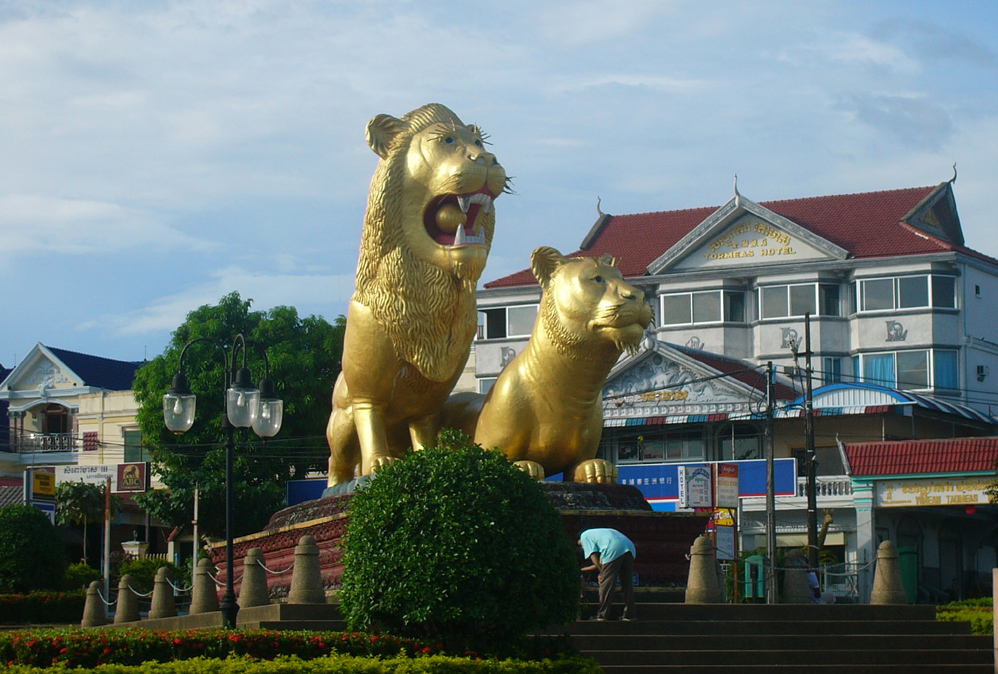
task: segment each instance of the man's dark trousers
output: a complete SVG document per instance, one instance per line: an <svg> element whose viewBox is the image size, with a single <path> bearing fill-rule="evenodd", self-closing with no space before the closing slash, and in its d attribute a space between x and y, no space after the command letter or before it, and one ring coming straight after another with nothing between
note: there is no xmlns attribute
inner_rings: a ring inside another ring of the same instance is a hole
<svg viewBox="0 0 998 674"><path fill-rule="evenodd" d="M599 575L599 606L597 618L607 619L616 583L619 576L624 602L623 619L635 619L635 613L633 583L633 565L634 557L629 551L610 562L602 564Z"/></svg>

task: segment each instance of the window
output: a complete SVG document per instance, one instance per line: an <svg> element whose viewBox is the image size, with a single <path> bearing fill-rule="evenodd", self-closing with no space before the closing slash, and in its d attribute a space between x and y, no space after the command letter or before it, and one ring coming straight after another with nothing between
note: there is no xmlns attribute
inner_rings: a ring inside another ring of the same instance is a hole
<svg viewBox="0 0 998 674"><path fill-rule="evenodd" d="M495 339L527 336L531 334L538 310L537 304L492 308L479 311L479 326L478 335L480 339Z"/></svg>
<svg viewBox="0 0 998 674"><path fill-rule="evenodd" d="M857 380L903 390L923 390L927 389L954 390L958 388L958 352L951 350L914 350L894 352L862 354L854 358L854 370Z"/></svg>
<svg viewBox="0 0 998 674"><path fill-rule="evenodd" d="M663 295L661 301L663 325L683 325L722 322L722 309L724 322L745 322L744 293L729 291L705 291L703 292L692 292Z"/></svg>
<svg viewBox="0 0 998 674"><path fill-rule="evenodd" d="M838 383L842 382L841 365L841 358L835 358L825 357L823 360L823 369L821 375L821 380L823 385Z"/></svg>
<svg viewBox="0 0 998 674"><path fill-rule="evenodd" d="M701 460L705 458L702 430L691 431L667 432L652 431L641 434L632 434L604 439L616 444L617 461L621 463L629 463L646 462L653 463Z"/></svg>
<svg viewBox="0 0 998 674"><path fill-rule="evenodd" d="M858 294L859 310L864 312L926 307L956 308L955 291L955 278L951 276L920 275L891 278L860 280Z"/></svg>
<svg viewBox="0 0 998 674"><path fill-rule="evenodd" d="M718 454L717 459L721 461L755 459L763 458L762 451L762 435L760 429L751 424L733 424L719 434L718 439Z"/></svg>
<svg viewBox="0 0 998 674"><path fill-rule="evenodd" d="M142 447L141 436L141 430L123 430L124 458L124 462L128 463L139 462L146 462L151 461L151 457L150 452Z"/></svg>
<svg viewBox="0 0 998 674"><path fill-rule="evenodd" d="M839 296L839 286L832 284L820 284L810 283L762 287L760 291L761 310L759 315L763 318L779 318L819 314L824 315L840 315Z"/></svg>
<svg viewBox="0 0 998 674"><path fill-rule="evenodd" d="M943 308L956 308L955 294L956 280L954 277L946 276L932 276L932 290L933 306ZM979 285L977 288L977 294L980 295Z"/></svg>

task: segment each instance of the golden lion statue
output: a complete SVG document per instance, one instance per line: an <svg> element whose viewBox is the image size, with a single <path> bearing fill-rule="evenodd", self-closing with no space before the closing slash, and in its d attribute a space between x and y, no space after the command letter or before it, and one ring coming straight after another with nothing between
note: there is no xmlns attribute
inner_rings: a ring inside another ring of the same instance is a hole
<svg viewBox="0 0 998 674"><path fill-rule="evenodd" d="M367 126L367 143L381 158L373 177L366 212L354 294L348 308L341 373L336 381L327 435L330 450L329 485L353 480L358 464L360 475L367 475L411 448L420 449L436 439L439 410L464 368L477 327L476 286L485 265L493 237L495 221L493 202L506 188L508 178L475 125L464 125L454 113L440 104L429 104L398 118L387 115L376 115Z"/></svg>
<svg viewBox="0 0 998 674"><path fill-rule="evenodd" d="M496 447L536 479L563 471L567 481L611 483L616 481L617 468L608 462L595 458L603 429L602 390L607 375L624 350L635 351L652 317L651 307L644 303L644 293L625 281L609 255L601 258L566 258L553 248L541 247L532 252L531 265L543 291L537 320L526 348L503 370L487 395L461 393L453 395L444 407L441 425L461 429L483 447Z"/></svg>

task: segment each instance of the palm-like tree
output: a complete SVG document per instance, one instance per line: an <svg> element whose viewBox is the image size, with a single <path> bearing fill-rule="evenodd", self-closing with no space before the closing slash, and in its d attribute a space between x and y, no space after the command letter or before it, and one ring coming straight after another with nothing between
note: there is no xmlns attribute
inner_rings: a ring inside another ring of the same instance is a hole
<svg viewBox="0 0 998 674"><path fill-rule="evenodd" d="M86 562L87 528L87 523L98 523L103 521L105 512L105 485L88 484L81 482L64 482L59 484L56 489L56 521L60 526L83 524L83 557ZM121 501L112 495L111 506L113 512L117 511Z"/></svg>

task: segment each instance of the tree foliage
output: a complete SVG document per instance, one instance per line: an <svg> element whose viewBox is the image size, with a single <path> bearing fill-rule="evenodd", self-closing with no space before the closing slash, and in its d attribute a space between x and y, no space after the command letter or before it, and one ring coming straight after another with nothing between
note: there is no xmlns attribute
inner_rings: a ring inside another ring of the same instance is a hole
<svg viewBox="0 0 998 674"><path fill-rule="evenodd" d="M36 590L59 590L61 586L67 563L63 540L47 516L39 509L26 505L10 505L0 509L0 591L24 593Z"/></svg>
<svg viewBox="0 0 998 674"><path fill-rule="evenodd" d="M464 638L497 640L519 637L529 630L567 623L575 618L579 591L579 573L573 546L554 507L534 480L511 464L500 452L484 450L456 431L443 430L435 448L426 448L382 469L351 499L350 522L343 544L344 571L340 599L349 626L356 630L378 625L396 633L449 640Z"/></svg>
<svg viewBox="0 0 998 674"><path fill-rule="evenodd" d="M265 312L251 310L252 300L242 300L237 292L223 297L217 306L205 305L189 313L185 322L176 329L165 352L139 369L133 386L140 409L138 415L144 443L150 448L155 466L169 489L149 492L135 500L161 521L178 526L192 521L195 486L199 491L199 526L207 535L224 535L225 456L222 417L224 407L225 367L236 334L243 334L248 341L247 362L256 383L264 376L264 349L269 359L271 377L284 404L284 419L280 434L265 442L248 430L237 429L234 472L235 510L234 532L236 536L260 530L273 512L283 506L285 482L316 468L325 468L329 456L324 434L329 413L332 386L339 372L345 319L340 315L332 325L319 316L300 317L294 307L280 306ZM180 354L185 344L196 338L208 338L226 349L207 343L193 344L188 351L184 363L191 390L197 397L197 411L193 428L177 437L164 428L162 399L179 367Z"/></svg>

